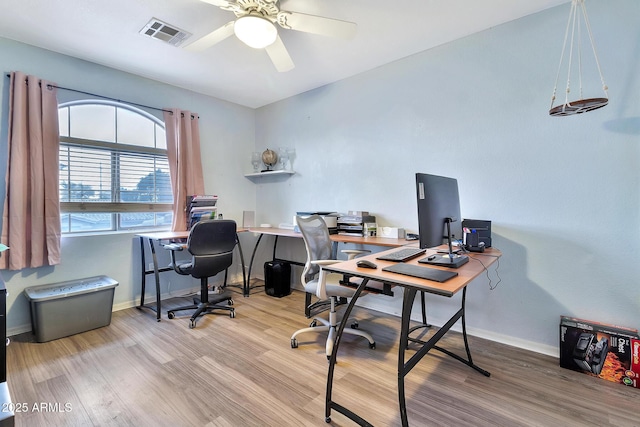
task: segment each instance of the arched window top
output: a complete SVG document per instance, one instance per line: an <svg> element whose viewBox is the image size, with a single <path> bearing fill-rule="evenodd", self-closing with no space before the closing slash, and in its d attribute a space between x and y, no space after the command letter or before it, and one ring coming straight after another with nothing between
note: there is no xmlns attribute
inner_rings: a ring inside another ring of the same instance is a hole
<svg viewBox="0 0 640 427"><path fill-rule="evenodd" d="M141 146L162 149L166 149L166 140L164 124L161 120L146 112L133 106L115 101L99 100L90 99L67 102L59 105L59 120L60 136L81 139Z"/></svg>
<svg viewBox="0 0 640 427"><path fill-rule="evenodd" d="M164 123L150 114L133 106L117 102L91 99L59 104L60 149L59 154L60 172L59 183L62 233L93 232L106 232L171 226L173 199L167 153Z"/></svg>

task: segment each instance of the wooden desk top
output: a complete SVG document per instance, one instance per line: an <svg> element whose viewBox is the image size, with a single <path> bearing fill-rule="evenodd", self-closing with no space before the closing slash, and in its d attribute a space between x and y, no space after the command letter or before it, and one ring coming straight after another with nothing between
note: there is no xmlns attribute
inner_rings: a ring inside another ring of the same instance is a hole
<svg viewBox="0 0 640 427"><path fill-rule="evenodd" d="M169 231L159 231L161 232L156 232L140 233L136 234L136 236L154 240L164 240L179 239L183 239L188 237L189 233L188 231L175 231L177 232Z"/></svg>
<svg viewBox="0 0 640 427"><path fill-rule="evenodd" d="M297 232L292 229L279 228L273 227L249 227L247 231L251 232L277 236L298 238L302 238L301 233Z"/></svg>
<svg viewBox="0 0 640 427"><path fill-rule="evenodd" d="M137 233L136 236L159 241L161 240L184 239L188 238L189 235L189 231L158 231L160 232ZM245 228L238 228L236 232L244 232L249 230Z"/></svg>
<svg viewBox="0 0 640 427"><path fill-rule="evenodd" d="M415 241L408 241L403 238L364 237L360 236L355 236L332 234L330 239L335 242L371 245L386 247L397 247L407 245L415 244ZM252 232L283 237L302 238L302 233L289 229L270 227L250 227L248 228L239 228L237 232ZM161 231L159 232L138 233L136 236L154 240L161 240L184 239L188 237L189 231Z"/></svg>
<svg viewBox="0 0 640 427"><path fill-rule="evenodd" d="M335 242L361 244L390 247L397 247L415 243L415 242L397 238L368 237L333 234L330 236L331 240ZM302 234L293 230L271 227L250 227L248 231L252 232L285 237L302 238Z"/></svg>
<svg viewBox="0 0 640 427"><path fill-rule="evenodd" d="M391 272L381 271L384 267L395 264L395 262L375 259L380 255L395 251L393 249L326 266L321 267L328 271L343 274L347 274L358 277L365 278L405 287L412 287L422 291L449 297L454 295L482 273L502 255L498 249L488 248L485 252L468 254L470 260L464 265L456 269L444 267L420 265L417 261L437 251L433 249L427 250L425 254L405 263L408 264L419 265L425 268L432 268L458 272L457 276L442 283ZM356 262L365 259L377 263L378 269L361 268L357 267Z"/></svg>
<svg viewBox="0 0 640 427"><path fill-rule="evenodd" d="M415 243L414 241L409 241L403 238L394 238L372 237L353 236L347 235L333 234L335 235L331 235L331 239L337 242L359 244L365 244L378 246L391 247L395 248L400 246L409 245Z"/></svg>

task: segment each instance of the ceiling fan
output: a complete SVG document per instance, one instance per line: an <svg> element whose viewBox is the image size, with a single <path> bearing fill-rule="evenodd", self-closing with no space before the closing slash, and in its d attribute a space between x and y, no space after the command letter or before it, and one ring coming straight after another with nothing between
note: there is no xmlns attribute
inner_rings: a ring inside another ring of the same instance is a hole
<svg viewBox="0 0 640 427"><path fill-rule="evenodd" d="M234 34L242 41L249 46L258 49L264 48L269 56L276 69L280 72L285 72L294 68L293 62L287 50L278 34L276 23L282 28L326 36L349 39L355 35L357 27L355 23L324 17L283 10L279 9L278 0L200 0L204 2L217 6L224 10L233 12L237 18L188 45L186 49L194 51L199 51L209 48Z"/></svg>

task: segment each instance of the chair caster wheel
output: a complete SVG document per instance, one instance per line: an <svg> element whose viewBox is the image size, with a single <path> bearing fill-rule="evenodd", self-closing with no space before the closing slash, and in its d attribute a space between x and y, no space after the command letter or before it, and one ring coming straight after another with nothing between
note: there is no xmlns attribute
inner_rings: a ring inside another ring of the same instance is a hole
<svg viewBox="0 0 640 427"><path fill-rule="evenodd" d="M291 348L298 348L298 343L296 339L294 338L295 339L291 339Z"/></svg>
<svg viewBox="0 0 640 427"><path fill-rule="evenodd" d="M326 417L325 420L326 423L330 423L331 422L331 418L330 417Z"/></svg>
<svg viewBox="0 0 640 427"><path fill-rule="evenodd" d="M356 321L354 322L349 326L353 329L358 329L359 327L359 323Z"/></svg>
<svg viewBox="0 0 640 427"><path fill-rule="evenodd" d="M376 343L374 342L375 343L370 343L369 346L370 349L375 349L376 347Z"/></svg>
<svg viewBox="0 0 640 427"><path fill-rule="evenodd" d="M190 319L189 325L189 329L191 329L195 328L196 324L196 323L195 319Z"/></svg>
<svg viewBox="0 0 640 427"><path fill-rule="evenodd" d="M313 319L309 326L310 327L316 327L317 325L317 320L315 319Z"/></svg>
<svg viewBox="0 0 640 427"><path fill-rule="evenodd" d="M235 310L231 310L229 316L230 314L230 318L235 318Z"/></svg>
<svg viewBox="0 0 640 427"><path fill-rule="evenodd" d="M235 303L234 302L231 298L229 301L228 299L228 305L231 306Z"/></svg>
<svg viewBox="0 0 640 427"><path fill-rule="evenodd" d="M168 319L174 319L175 317L175 316L174 312L170 311L167 314Z"/></svg>

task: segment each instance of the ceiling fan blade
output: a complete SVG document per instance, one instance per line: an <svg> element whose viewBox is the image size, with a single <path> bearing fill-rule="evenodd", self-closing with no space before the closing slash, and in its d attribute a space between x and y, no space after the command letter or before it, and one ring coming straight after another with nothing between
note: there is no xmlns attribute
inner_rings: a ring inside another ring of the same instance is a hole
<svg viewBox="0 0 640 427"><path fill-rule="evenodd" d="M209 48L234 34L234 21L230 21L225 25L195 41L185 47L186 50L195 51L201 51Z"/></svg>
<svg viewBox="0 0 640 427"><path fill-rule="evenodd" d="M278 24L284 28L321 35L346 39L350 39L355 36L357 29L357 24L350 22L324 17L295 12L281 11L277 17Z"/></svg>
<svg viewBox="0 0 640 427"><path fill-rule="evenodd" d="M201 0L202 2L214 5L223 8L231 8L232 6L235 2L224 0Z"/></svg>
<svg viewBox="0 0 640 427"><path fill-rule="evenodd" d="M295 66L284 44L279 36L278 36L273 44L269 45L265 49L276 69L280 72L284 72L289 71L295 67Z"/></svg>

